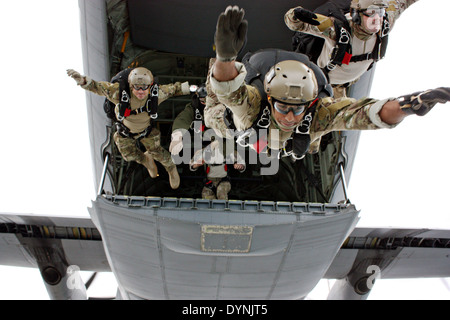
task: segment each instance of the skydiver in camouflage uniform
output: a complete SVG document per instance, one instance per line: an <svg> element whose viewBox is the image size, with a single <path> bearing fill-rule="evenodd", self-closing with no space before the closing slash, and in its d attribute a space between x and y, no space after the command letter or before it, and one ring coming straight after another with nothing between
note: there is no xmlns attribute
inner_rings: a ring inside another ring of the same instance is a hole
<svg viewBox="0 0 450 320"><path fill-rule="evenodd" d="M321 137L332 131L353 130L372 130L382 128L392 128L396 126L406 117L413 114L424 116L436 103L447 103L450 99L450 88L444 87L415 93L397 98L391 98L380 100L365 98L358 100L347 97L336 99L330 97L318 98L317 80L315 75L307 65L298 61L288 60L277 63L264 77L264 88L271 110L271 116L270 129L275 129L279 134L279 140L268 139L268 147L272 150L282 149L287 140L291 138L304 120L310 120L309 133L310 143L299 147L305 147L306 151L293 147L294 155L298 155L304 152L315 153L318 149ZM247 71L244 65L235 60L245 40L248 23L244 18L244 10L236 6L228 6L225 11L219 15L215 33L216 61L212 68L209 79L213 93L217 95L218 100L232 110L234 122L238 130L245 130L251 127L261 106L262 97L258 89L244 83ZM317 108L313 119L304 119L304 115L314 103ZM270 130L269 135L274 131Z"/></svg>
<svg viewBox="0 0 450 320"><path fill-rule="evenodd" d="M147 68L139 67L132 70L129 75L128 79L131 95L129 102L131 113L124 116L119 114L119 105L121 97L121 93L119 87L119 83L112 83L104 81L95 81L87 76L83 76L78 72L71 69L67 70L68 75L71 77L84 89L105 97L116 105L115 111L117 118L122 120L119 124L122 129L114 133L114 140L121 154L126 161L135 161L145 166L152 178L156 178L158 175L157 167L154 161L155 160L161 163L169 174L170 185L172 189L178 189L180 182L180 178L176 166L172 161L170 153L160 145L160 131L156 128L151 126L151 115L147 112L136 112L147 106L151 87L154 79L152 74ZM173 96L185 95L189 94L189 85L186 81L185 83L175 82L177 83L158 86L158 92L157 103L158 105L169 98ZM143 152L135 145L138 138L147 151Z"/></svg>
<svg viewBox="0 0 450 320"><path fill-rule="evenodd" d="M197 88L195 93L192 97L192 102L186 105L183 111L180 112L175 119L172 126L171 142L169 147L169 151L173 155L178 155L183 148L183 136L187 131L191 134L198 134L202 136L205 130L204 117L203 113L204 113L205 102L207 94L205 85L203 84Z"/></svg>
<svg viewBox="0 0 450 320"><path fill-rule="evenodd" d="M396 20L400 17L401 13L418 0L352 0L350 6L350 13L342 18L347 19L350 30L339 33L335 24L336 18L314 13L300 6L289 10L285 15L284 20L290 30L309 34L325 39L324 44L316 63L321 68L328 74L330 84L334 87L334 98L345 96L345 90L347 86L357 81L372 65L376 61L383 58L387 43L388 34L392 29ZM339 49L339 41L351 47L349 53L345 54L346 58L342 55L334 61L333 57Z"/></svg>
<svg viewBox="0 0 450 320"><path fill-rule="evenodd" d="M173 156L179 154L183 148L183 145L182 141L184 132L191 129L197 131L196 127L201 128L203 132L206 127L214 129L214 134L221 138L231 139L234 137L229 134L227 126L225 125L223 115L226 107L222 104L220 104L216 96L211 91L208 81L200 86L197 90L196 94L193 96L192 103L188 104L183 111L178 114L172 126L171 145L170 143L169 150ZM209 71L215 60L214 58L210 59Z"/></svg>
<svg viewBox="0 0 450 320"><path fill-rule="evenodd" d="M206 175L205 187L202 190L202 199L228 199L228 194L231 189L231 184L228 177L226 160L223 155L223 146L219 146L217 139L207 146L197 151L190 161L190 168L193 172L201 166L205 165ZM172 130L172 139L169 150L173 156L178 155L183 149L183 139L186 133L200 136L201 141L206 128L204 121L204 114L207 95L206 85L202 84L198 88L192 98L192 102L186 106L184 110L178 114L173 123ZM223 123L223 115L225 107L221 104L215 104L213 109L212 107L209 112L217 112L222 115L219 122ZM245 170L245 163L235 163L234 168L239 171ZM219 133L219 138L223 135ZM204 157L207 152L208 156Z"/></svg>

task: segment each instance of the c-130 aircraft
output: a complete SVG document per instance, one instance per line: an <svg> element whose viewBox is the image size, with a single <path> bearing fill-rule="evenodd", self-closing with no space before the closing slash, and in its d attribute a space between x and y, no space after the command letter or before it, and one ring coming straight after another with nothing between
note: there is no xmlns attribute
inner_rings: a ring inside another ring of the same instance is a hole
<svg viewBox="0 0 450 320"><path fill-rule="evenodd" d="M118 281L120 298L169 299L279 299L304 297L314 286L320 278L341 278L340 296L363 298L367 293L368 266L378 266L382 276L388 278L401 272L403 277L410 268L411 274L426 271L413 259L405 259L409 267L400 266L400 261L412 252L416 255L430 247L445 250L448 232L433 230L354 229L358 213L354 206L346 200L341 173L348 178L356 149L357 137L346 131L330 138L317 156L308 158L310 171L321 177L321 189L325 196L325 200L315 186L309 186L300 193L299 201L268 199L249 200L254 195L230 195L231 201L203 201L188 188L177 190L182 196L172 194L162 178L154 183L146 175L146 171L123 161L110 141L109 133L102 137L97 130L93 137L92 148L99 195L90 211L94 222L87 220L58 219L58 223L36 217L2 215L2 234L3 239L17 238L27 256L22 265L36 265L40 268L50 294L55 298L75 298L64 280L71 275L66 270L71 265L78 265L82 270L113 271ZM184 69L189 64L197 66L207 59L194 59L191 55L166 54L167 48L158 48L154 51L138 53L139 61L154 61L155 56L180 63L184 60ZM104 52L102 59L110 59L106 43L102 51L88 46L103 46L98 42L89 42L89 33L106 32L106 26L100 27L104 18L86 22L84 52ZM100 109L104 99L88 94L89 117L96 128L113 128ZM85 72L96 79L109 79L114 72L107 74L96 73L95 56L85 54ZM95 12L105 14L108 7L102 2L80 1L81 14ZM139 2L127 3L131 21L140 11L145 16ZM176 115L175 111L170 116L160 116L160 129ZM150 65L149 69L159 76L159 82L163 83L163 71L159 72L156 66ZM89 262L77 261L77 253L89 256ZM173 111L187 102L170 101ZM370 74L363 88L364 79L358 84L366 91L370 86ZM290 3L278 11L283 12L297 4ZM130 64L124 51L122 63L126 66ZM162 186L160 195L153 189L155 185ZM248 46L255 44L249 32ZM181 80L186 77L176 65ZM163 41L154 38L154 42L163 45ZM171 75L170 83L176 79L178 75ZM80 253L76 248L79 244L84 248ZM434 270L436 276L447 275ZM250 24L255 20L247 13ZM22 251L13 258L26 255ZM332 172L329 178L322 172ZM138 36L131 38L137 44ZM256 48L268 46L260 43ZM358 95L358 85L353 94ZM288 31L285 39L291 38Z"/></svg>

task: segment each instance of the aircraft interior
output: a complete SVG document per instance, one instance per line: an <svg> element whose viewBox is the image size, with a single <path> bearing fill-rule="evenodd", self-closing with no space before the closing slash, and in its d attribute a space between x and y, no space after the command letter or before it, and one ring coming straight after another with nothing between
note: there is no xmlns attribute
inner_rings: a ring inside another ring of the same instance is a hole
<svg viewBox="0 0 450 320"><path fill-rule="evenodd" d="M180 13L180 19L188 19L181 15L183 3L172 12L167 12L168 7L155 4L148 6L139 1L133 2L107 2L109 42L111 46L110 78L124 68L142 66L152 71L158 84L164 84L188 81L190 85L199 85L205 82L208 70L209 58L213 56L212 43L214 28L207 30L203 27L196 30L195 25L190 24L186 30L177 30L163 33L164 28L168 26L167 21L157 17L150 23L144 18L154 9L161 13L160 17L169 17ZM281 158L278 172L274 175L260 175L260 164L248 164L244 172L239 172L228 166L229 177L232 187L228 199L328 203L338 182L335 176L339 173L338 160L343 147L341 133L333 132L322 139L320 150L317 154L308 155L301 161L293 161L289 157ZM125 162L113 142L114 126L108 123L109 140L105 144L111 148L111 157L108 172L113 183L114 194L126 195L201 198L201 192L206 174L202 168L196 171L191 171L186 163L177 166L181 179L181 186L175 190L171 189L168 180L168 174L157 161L159 177L151 179L146 168L134 162ZM161 132L161 144L167 151L171 140L172 124L175 118L191 100L191 96L178 96L164 101L158 108L158 118L153 123ZM278 46L289 50L291 33L277 20L277 25L273 29L273 34L282 31L286 36ZM263 49L264 39L249 39L245 51L256 51L260 45ZM177 38L189 39L189 34L195 34L195 46L189 45L189 40L178 42ZM248 19L253 22L252 12L250 10ZM221 10L222 6L216 5L214 9ZM283 6L276 6L278 10L283 11ZM122 19L129 14L129 20ZM156 43L159 48L154 49ZM186 53L172 53L177 51ZM213 20L217 17L212 14Z"/></svg>

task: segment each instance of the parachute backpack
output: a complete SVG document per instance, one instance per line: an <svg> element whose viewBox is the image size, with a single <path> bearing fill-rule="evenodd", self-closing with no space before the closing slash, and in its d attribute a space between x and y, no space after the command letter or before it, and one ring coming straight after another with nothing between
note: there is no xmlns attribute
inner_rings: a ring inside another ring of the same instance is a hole
<svg viewBox="0 0 450 320"><path fill-rule="evenodd" d="M131 110L130 105L130 87L128 82L128 78L130 74L134 69L132 68L128 68L123 70L118 73L111 79L111 83L119 83L120 98L119 107L119 116L116 115L115 109L116 105L112 102L107 99L105 99L103 107L107 117L116 122L121 122L125 118L131 115L135 115L143 112L147 112L152 119L157 119L158 96L159 90L158 85L154 83L151 85L149 94L145 105L140 108L135 110Z"/></svg>
<svg viewBox="0 0 450 320"><path fill-rule="evenodd" d="M242 62L245 66L247 71L247 75L244 82L257 88L262 98L260 112L252 128L258 132L258 129L267 129L270 124L270 107L264 87L264 78L271 68L278 63L287 60L292 60L301 62L314 72L315 77L317 81L318 93L316 100L310 105L305 114L304 119L296 129L292 137L282 151L284 152L283 156L292 156L297 160L303 158L309 148L310 143L309 128L315 112L318 99L334 95L332 89L323 73L318 66L311 62L306 55L294 52L276 49L265 49L253 53L249 52L243 57ZM226 114L226 123L232 121L232 117Z"/></svg>

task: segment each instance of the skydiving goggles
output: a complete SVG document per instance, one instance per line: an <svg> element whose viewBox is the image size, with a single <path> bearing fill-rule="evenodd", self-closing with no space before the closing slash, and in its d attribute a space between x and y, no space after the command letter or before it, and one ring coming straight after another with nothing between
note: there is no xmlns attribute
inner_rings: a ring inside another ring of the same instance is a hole
<svg viewBox="0 0 450 320"><path fill-rule="evenodd" d="M273 103L272 104L275 110L284 115L285 115L292 111L295 116L302 114L309 105L312 102L308 102L301 104L286 104L281 102L277 100L272 99Z"/></svg>
<svg viewBox="0 0 450 320"><path fill-rule="evenodd" d="M134 84L136 85L132 85L133 89L138 90L136 91L141 90L143 90L144 91L150 88L150 85L140 85Z"/></svg>
<svg viewBox="0 0 450 320"><path fill-rule="evenodd" d="M369 17L373 17L377 14L379 15L377 16L383 17L385 14L385 8L383 8L375 6L369 6L367 9L359 11L363 14L363 15Z"/></svg>

